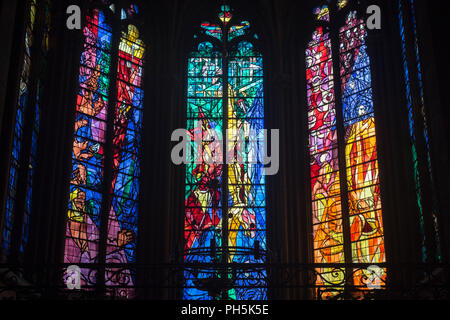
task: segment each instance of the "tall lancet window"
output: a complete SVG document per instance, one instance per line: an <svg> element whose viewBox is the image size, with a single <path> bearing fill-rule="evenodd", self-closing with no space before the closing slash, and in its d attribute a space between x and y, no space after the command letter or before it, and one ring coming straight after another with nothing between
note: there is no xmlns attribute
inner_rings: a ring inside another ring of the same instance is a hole
<svg viewBox="0 0 450 320"><path fill-rule="evenodd" d="M34 174L36 169L41 113L43 109L43 99L46 81L46 70L49 47L50 15L50 2L45 0L29 0L24 2L25 6L24 18L25 16L24 33L22 46L18 91L16 101L11 150L9 162L9 175L5 207L5 216L0 220L2 228L1 241L1 248L5 256L22 259L29 240L30 223L32 219L31 210Z"/></svg>
<svg viewBox="0 0 450 320"><path fill-rule="evenodd" d="M436 262L441 260L439 231L438 224L438 210L433 175L429 135L429 128L427 124L427 109L425 104L423 83L422 78L422 67L415 15L414 0L398 0L398 13L401 41L404 76L404 83L407 106L410 131L411 149L413 164L417 206L420 214L419 219L421 243L422 257L422 262Z"/></svg>
<svg viewBox="0 0 450 320"><path fill-rule="evenodd" d="M317 295L321 298L336 297L343 293L345 287L354 286L360 289L369 289L382 287L386 277L386 270L382 265L385 261L382 210L377 152L373 96L371 81L370 61L366 45L367 29L358 12L347 8L347 1L332 1L332 4L316 8L314 12L316 27L306 50L308 119L312 207L314 262L318 264L316 284L318 288ZM343 16L345 23L341 26L335 26L338 16Z"/></svg>
<svg viewBox="0 0 450 320"><path fill-rule="evenodd" d="M223 5L216 23L202 22L200 31L194 38L194 47L188 59L187 96L187 128L192 147L186 168L184 247L185 275L184 299L210 300L215 299L265 299L267 295L265 261L266 237L265 183L263 162L259 155L264 146L263 65L262 56L257 46L258 40L247 21L236 22L229 7Z"/></svg>
<svg viewBox="0 0 450 320"><path fill-rule="evenodd" d="M132 23L138 14L138 6L132 5L120 8L109 2L109 6L97 6L88 10L83 31L85 39L79 72L79 86L76 104L72 159L72 175L70 185L70 198L68 202L64 262L81 266L82 287L87 287L102 283L107 289L107 294L129 298L134 297L135 271L132 264L136 262L136 239L138 231L138 202L140 167L141 131L143 107L143 88L142 83L145 46L140 36L138 27ZM102 269L91 267L94 262L103 265Z"/></svg>

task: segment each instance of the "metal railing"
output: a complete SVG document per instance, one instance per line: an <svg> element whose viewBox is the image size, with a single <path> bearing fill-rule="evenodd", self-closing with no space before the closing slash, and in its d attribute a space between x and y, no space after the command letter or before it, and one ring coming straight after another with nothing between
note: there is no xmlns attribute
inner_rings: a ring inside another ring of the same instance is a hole
<svg viewBox="0 0 450 320"><path fill-rule="evenodd" d="M190 262L179 264L174 263L151 265L127 264L82 264L75 266L66 264L38 266L19 266L0 264L0 299L146 299L146 292L154 290L169 290L176 292L190 286L203 290L214 297L219 292L237 287L246 288L266 288L268 293L267 299L280 299L271 292L283 292L283 290L300 290L305 293L305 299L419 299L449 299L450 277L450 267L446 265L421 264L415 265L394 265L382 264L375 266L367 264L293 264L271 263L237 263L231 264ZM103 281L97 280L99 274L104 274ZM77 281L79 276L79 288L73 281ZM77 270L81 273L76 275Z"/></svg>

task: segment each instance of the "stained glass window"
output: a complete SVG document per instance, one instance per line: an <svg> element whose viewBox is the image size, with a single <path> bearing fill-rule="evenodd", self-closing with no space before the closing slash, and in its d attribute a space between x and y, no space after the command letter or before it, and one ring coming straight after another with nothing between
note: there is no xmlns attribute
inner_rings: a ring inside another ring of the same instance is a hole
<svg viewBox="0 0 450 320"><path fill-rule="evenodd" d="M46 61L48 50L48 38L50 26L50 19L49 2L45 1L29 0L26 4L26 19L23 58L19 83L19 91L14 125L13 142L9 171L9 178L6 205L6 214L3 229L3 239L2 246L8 256L17 246L19 254L23 254L28 241L30 227L33 177L37 163L37 153L39 133L40 115L42 108L42 99L45 82ZM40 60L38 76L35 80L31 79L32 61L36 61ZM37 19L43 19L42 29L36 30ZM39 42L39 53L31 49ZM14 241L14 234L17 235L17 241Z"/></svg>
<svg viewBox="0 0 450 320"><path fill-rule="evenodd" d="M72 172L67 219L64 262L70 264L85 265L81 270L82 285L87 286L95 284L98 276L95 269L88 266L93 263L106 263L105 283L112 294L130 298L134 295L135 272L133 268L126 269L115 267L115 264L131 264L136 262L136 247L138 208L141 133L143 106L143 71L145 47L138 28L125 20L137 14L137 5L118 11L118 16L112 11L96 9L90 10L86 17L84 50L81 57L79 76L79 89L77 98L72 157ZM113 29L106 21L106 15L125 23L123 31ZM109 169L112 175L107 179L105 173ZM117 61L113 61L113 56L117 56ZM101 228L106 223L105 232Z"/></svg>
<svg viewBox="0 0 450 320"><path fill-rule="evenodd" d="M15 204L18 178L20 167L20 157L22 149L22 143L24 132L24 116L27 106L27 102L31 60L31 48L33 40L33 32L35 23L36 11L36 1L30 1L29 3L28 20L26 25L25 38L25 52L20 81L19 93L14 132L13 143L13 150L11 156L11 160L9 176L8 191L6 206L6 215L3 230L3 247L8 253L10 249L14 222L14 208Z"/></svg>
<svg viewBox="0 0 450 320"><path fill-rule="evenodd" d="M364 21L357 17L357 11L347 11L345 23L339 30L333 30L328 24L331 19L330 12L339 10L343 13L346 2L340 1L337 8L320 7L314 10L316 20L323 21L314 31L306 52L308 116L312 203L314 250L314 262L324 266L316 270L318 275L316 285L325 291L321 298L338 295L351 277L351 285L364 288L366 279L376 277L385 279L385 270L380 267L373 275L373 269L359 268L352 270L343 266L339 268L331 264L358 263L377 265L385 261L381 200L374 113L372 96L370 64L366 43L367 31ZM333 43L333 32L335 33L339 43ZM339 65L339 78L333 69ZM339 63L335 63L334 59L339 59Z"/></svg>
<svg viewBox="0 0 450 320"><path fill-rule="evenodd" d="M265 261L266 237L265 182L263 161L259 157L260 151L264 146L264 135L263 62L261 54L255 44L242 38L251 34L250 22L244 21L235 25L230 7L223 5L217 23L201 23L201 34L195 38L195 47L188 58L187 127L192 147L186 170L184 246L185 276L184 299L207 300L219 299L256 300L266 299L266 271L262 265ZM222 48L218 47L216 39L220 41Z"/></svg>
<svg viewBox="0 0 450 320"><path fill-rule="evenodd" d="M422 259L424 263L431 256L427 249L427 241L425 233L424 211L427 211L423 190L426 186L426 182L421 180L429 179L432 183L433 179L432 172L429 135L427 125L427 113L425 107L422 76L422 66L421 62L415 17L414 0L408 0L404 1L398 0L399 11L398 15L400 31L402 55L406 98L407 102L408 118L410 131L411 147L417 203L420 215L419 220L422 251ZM437 208L433 182L431 185L431 205L432 227L434 231L434 239L433 240L436 244L435 257L440 260L439 232L437 222ZM408 62L407 51L408 40L407 39L407 32L405 28L406 23L405 19L407 7L409 7L411 18L413 46L414 54L415 58L413 62ZM426 175L421 177L419 166L421 161L425 161ZM418 90L413 90L412 78L415 78L418 84ZM411 72L410 70L409 63L414 63L416 70ZM417 95L418 105L413 104L413 95ZM418 147L418 138L423 144L423 148Z"/></svg>

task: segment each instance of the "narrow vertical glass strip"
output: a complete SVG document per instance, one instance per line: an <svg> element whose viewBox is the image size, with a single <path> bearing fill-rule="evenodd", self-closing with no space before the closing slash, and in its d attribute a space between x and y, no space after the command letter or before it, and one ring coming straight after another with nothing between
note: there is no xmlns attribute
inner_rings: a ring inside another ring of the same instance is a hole
<svg viewBox="0 0 450 320"><path fill-rule="evenodd" d="M35 114L32 130L32 135L31 150L28 165L25 206L20 249L20 252L23 253L28 242L29 238L33 189L33 184L37 161L37 154L41 115L42 109L42 99L46 84L46 78L47 58L49 47L50 17L50 6L49 2L45 2L44 15L44 23L42 31L43 34L40 51L41 49L39 78L37 83L36 96Z"/></svg>
<svg viewBox="0 0 450 320"><path fill-rule="evenodd" d="M315 264L345 263L344 250L344 243L339 170L334 84L331 42L329 34L324 27L317 27L313 34L306 50L306 66L308 117L311 189L314 257ZM320 294L321 298L327 298L335 295L341 291L344 283L345 270L325 266L316 270L317 274L316 286L326 288L325 293ZM328 11L323 8L316 13Z"/></svg>
<svg viewBox="0 0 450 320"><path fill-rule="evenodd" d="M17 108L14 125L13 142L12 151L10 160L9 177L6 203L5 220L3 229L2 244L3 248L8 255L11 249L11 240L15 218L14 216L16 196L18 185L18 174L21 168L20 159L23 149L24 127L25 115L28 108L29 88L31 60L31 47L33 43L33 35L36 17L36 0L28 1L27 18L25 30L24 49L24 58L21 71L19 83L19 94L17 104Z"/></svg>
<svg viewBox="0 0 450 320"><path fill-rule="evenodd" d="M116 80L117 88L117 97L114 120L113 155L113 175L111 188L112 196L112 205L110 209L108 220L106 263L131 264L136 262L136 242L138 230L138 205L140 170L140 161L143 103L144 94L143 89L143 70L145 46L139 35L138 27L129 24L126 32L122 32L119 46L117 76ZM130 298L134 297L135 269L131 268L113 268L107 268L106 277L106 285L110 287L110 291L116 296Z"/></svg>
<svg viewBox="0 0 450 320"><path fill-rule="evenodd" d="M417 153L416 134L414 122L412 98L410 73L406 53L406 38L404 16L403 11L402 0L399 0L399 14L398 14L400 30L402 54L403 65L407 104L408 117L411 141L411 150L412 154L415 186L417 201L419 212L419 219L420 233L422 256L423 263L427 260L426 239L424 226L422 196L421 184L419 172L419 166Z"/></svg>
<svg viewBox="0 0 450 320"><path fill-rule="evenodd" d="M81 58L79 78L79 89L77 99L72 156L72 173L70 185L70 197L68 205L64 261L66 263L79 265L83 264L98 263L98 254L100 234L100 214L102 199L102 192L106 122L108 106L108 97L110 85L109 79L111 63L111 28L105 21L105 13L95 8L86 18L87 22L83 30L85 38L84 49ZM83 286L95 285L95 270L84 266L81 270L81 281Z"/></svg>
<svg viewBox="0 0 450 320"><path fill-rule="evenodd" d="M266 251L266 225L265 180L263 160L260 156L264 154L264 118L263 61L262 56L251 43L242 40L229 55L228 72L228 124L227 129L228 142L227 151L231 162L228 166L228 235L229 263L265 263L265 255L257 256L241 248L255 249L256 242L259 250ZM265 280L267 276L265 269L236 273L235 287L227 292L230 299L245 300L264 300L266 296Z"/></svg>
<svg viewBox="0 0 450 320"><path fill-rule="evenodd" d="M414 4L414 0L410 0L412 19L414 38L414 46L417 68L417 74L419 86L419 101L420 103L419 108L422 119L421 120L423 124L423 136L425 140L427 173L429 176L431 183L431 191L432 213L431 211L433 227L435 232L436 256L437 261L441 260L440 238L437 217L437 202L435 189L433 181L434 181L432 170L431 156L428 125L427 120L427 115L424 98L424 94L422 66L421 62L417 29L415 9Z"/></svg>
<svg viewBox="0 0 450 320"><path fill-rule="evenodd" d="M208 263L220 261L220 255L215 255L211 250L216 247L218 252L222 245L221 229L222 223L222 208L221 204L222 192L222 146L219 142L223 140L223 111L222 58L220 53L216 51L211 42L203 42L198 45L198 50L191 52L188 62L187 130L191 143L191 150L186 167L185 194L185 219L184 236L185 244L184 249L185 253L184 260L190 263ZM211 294L205 289L197 283L221 276L214 270L204 270L194 275L191 270L185 270L185 280L184 299L193 300L208 300L220 297ZM218 163L204 163L205 159L218 159Z"/></svg>
<svg viewBox="0 0 450 320"><path fill-rule="evenodd" d="M375 126L371 80L370 63L365 42L367 31L364 21L356 17L356 11L351 11L347 17L345 26L340 29L339 37L340 41L340 68L345 137L345 148L348 194L351 240L352 262L376 265L385 262L384 237L380 185ZM373 276L372 270L359 269L354 272L354 285L362 288L366 288L366 279ZM376 275L383 280L386 276L385 271L381 271Z"/></svg>

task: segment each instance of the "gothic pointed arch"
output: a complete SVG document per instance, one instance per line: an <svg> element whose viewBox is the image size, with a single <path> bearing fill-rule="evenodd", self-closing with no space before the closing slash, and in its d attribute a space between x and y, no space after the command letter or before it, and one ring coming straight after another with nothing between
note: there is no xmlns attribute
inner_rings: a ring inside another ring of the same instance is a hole
<svg viewBox="0 0 450 320"><path fill-rule="evenodd" d="M267 272L265 268L266 232L265 176L261 152L264 148L264 114L263 59L257 44L258 37L252 30L249 21L235 21L231 8L227 5L222 5L216 22L202 22L199 31L194 37L194 47L188 58L187 109L187 130L192 148L186 165L185 198L184 256L185 270L184 299L209 300L213 299L260 300L267 298Z"/></svg>

